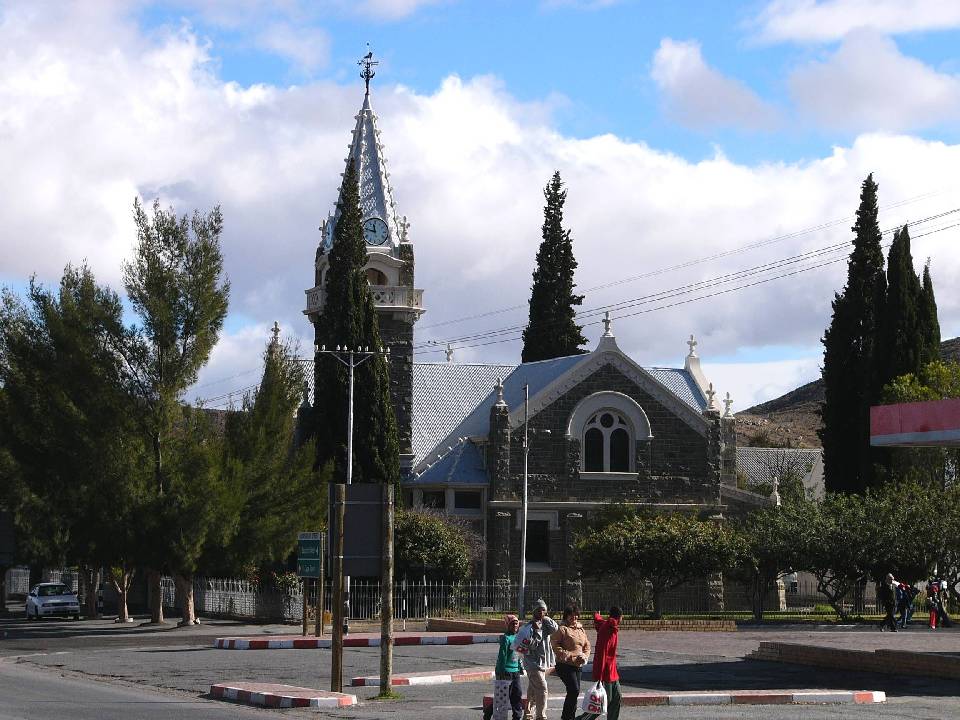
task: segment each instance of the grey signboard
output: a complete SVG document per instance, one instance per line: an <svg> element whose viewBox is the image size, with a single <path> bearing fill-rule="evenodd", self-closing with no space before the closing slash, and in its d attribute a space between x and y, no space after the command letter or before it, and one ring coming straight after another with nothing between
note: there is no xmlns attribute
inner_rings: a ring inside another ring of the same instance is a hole
<svg viewBox="0 0 960 720"><path fill-rule="evenodd" d="M359 483L346 486L346 503L344 529L344 574L353 577L379 577L381 572L382 546L382 485L378 483ZM330 538L328 548L335 548L336 516L334 505L334 497L331 485L330 526L333 533Z"/></svg>

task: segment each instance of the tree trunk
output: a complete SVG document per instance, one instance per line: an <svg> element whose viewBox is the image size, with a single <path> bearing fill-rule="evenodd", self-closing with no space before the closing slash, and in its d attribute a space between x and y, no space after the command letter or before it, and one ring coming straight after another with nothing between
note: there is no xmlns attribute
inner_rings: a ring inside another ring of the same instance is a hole
<svg viewBox="0 0 960 720"><path fill-rule="evenodd" d="M150 569L147 574L147 587L150 606L151 618L151 622L157 624L164 622L163 606L162 575L160 571Z"/></svg>
<svg viewBox="0 0 960 720"><path fill-rule="evenodd" d="M117 622L124 623L129 622L130 619L128 607L128 599L129 589L132 582L133 572L125 567L121 567L119 574L113 574L111 577L113 586L118 594L118 613Z"/></svg>
<svg viewBox="0 0 960 720"><path fill-rule="evenodd" d="M662 592L655 589L652 594L653 600L653 618L658 620L662 618L662 609L661 598Z"/></svg>
<svg viewBox="0 0 960 720"><path fill-rule="evenodd" d="M182 618L179 624L181 626L189 626L194 624L196 619L194 604L194 600L193 579L192 575L185 575L175 574L174 579L178 595Z"/></svg>
<svg viewBox="0 0 960 720"><path fill-rule="evenodd" d="M102 571L100 567L94 568L87 566L82 566L80 574L84 587L84 613L86 618L91 619L98 619L100 616L98 606L99 591L102 578Z"/></svg>

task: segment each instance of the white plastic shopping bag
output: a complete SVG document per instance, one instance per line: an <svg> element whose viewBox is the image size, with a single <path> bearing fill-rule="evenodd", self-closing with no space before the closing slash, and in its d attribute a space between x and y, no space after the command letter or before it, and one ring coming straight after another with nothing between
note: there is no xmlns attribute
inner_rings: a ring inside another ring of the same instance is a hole
<svg viewBox="0 0 960 720"><path fill-rule="evenodd" d="M511 680L504 680L496 679L494 682L494 691L492 720L509 720L511 714L511 709L509 693L510 692Z"/></svg>
<svg viewBox="0 0 960 720"><path fill-rule="evenodd" d="M601 682L596 682L586 693L583 698L580 709L589 714L600 715L606 713L607 707L607 699L605 690Z"/></svg>
<svg viewBox="0 0 960 720"><path fill-rule="evenodd" d="M528 655L530 651L532 642L532 629L531 625L527 624L519 629L511 646L514 651L524 656Z"/></svg>

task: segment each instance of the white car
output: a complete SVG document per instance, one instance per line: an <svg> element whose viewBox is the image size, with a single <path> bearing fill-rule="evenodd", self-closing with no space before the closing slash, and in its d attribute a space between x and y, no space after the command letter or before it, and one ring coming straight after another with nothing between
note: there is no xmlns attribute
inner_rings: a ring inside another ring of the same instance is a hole
<svg viewBox="0 0 960 720"><path fill-rule="evenodd" d="M69 616L76 620L80 619L80 608L77 593L68 589L63 583L52 582L38 584L29 593L26 599L26 617L28 621L34 619L39 620L43 617L52 616Z"/></svg>

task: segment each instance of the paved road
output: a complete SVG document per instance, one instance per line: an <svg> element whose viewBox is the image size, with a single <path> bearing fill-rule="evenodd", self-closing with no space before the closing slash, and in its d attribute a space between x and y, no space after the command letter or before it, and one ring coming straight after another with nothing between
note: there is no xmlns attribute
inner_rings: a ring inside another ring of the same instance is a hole
<svg viewBox="0 0 960 720"><path fill-rule="evenodd" d="M260 680L329 689L330 650L216 650L211 647L213 636L251 634L262 631L289 632L290 628L239 627L233 624L184 629L119 628L109 623L46 622L39 624L0 621L0 655L7 656L0 666L0 697L10 697L1 684L11 682L18 702L9 717L39 717L64 718L63 707L35 702L31 709L20 694L20 684L7 680L11 662L19 673L34 672L38 688L65 672L69 682L89 685L89 692L105 692L103 680L125 683L116 691L141 700L102 699L108 709L125 702L145 702L143 707L128 705L124 717L174 717L173 713L190 711L193 717L237 717L241 708L228 706L228 715L219 715L224 706L203 700L212 683L233 680ZM622 718L796 718L801 712L804 718L929 718L960 717L960 683L851 672L839 672L742 659L761 640L782 640L868 649L878 647L928 648L946 652L960 648L960 632L926 633L919 628L894 635L858 628L746 630L735 633L623 633L621 660L625 689L690 690L817 688L884 690L891 699L886 706L762 707L657 708L625 709ZM418 719L480 718L480 697L489 690L487 682L456 685L402 688L403 702L372 703L376 688L355 688L363 703L360 707L320 713L327 717ZM398 673L492 665L494 645L401 647L395 649L395 666ZM345 654L345 677L377 674L379 649L350 648ZM171 703L168 714L150 715L164 702ZM562 686L553 678L550 692L560 694ZM248 711L262 718L281 711ZM304 711L282 711L299 718ZM51 697L37 690L34 698Z"/></svg>

